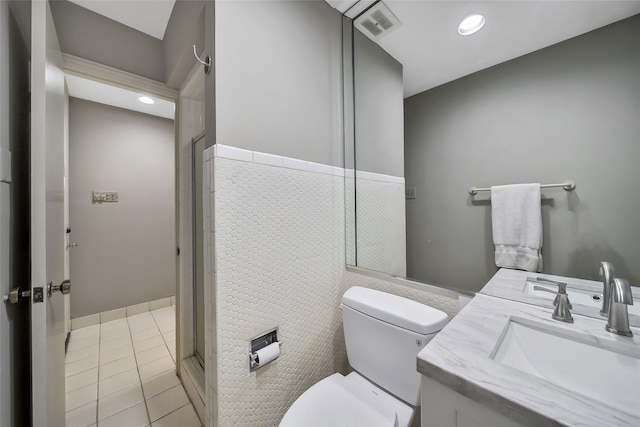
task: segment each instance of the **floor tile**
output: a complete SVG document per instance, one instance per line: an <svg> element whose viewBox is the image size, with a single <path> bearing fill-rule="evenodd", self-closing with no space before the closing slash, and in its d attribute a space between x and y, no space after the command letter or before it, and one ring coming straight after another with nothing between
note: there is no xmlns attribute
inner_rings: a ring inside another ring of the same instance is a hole
<svg viewBox="0 0 640 427"><path fill-rule="evenodd" d="M138 315L126 318L128 319L129 329L132 331L137 331L155 326L155 321L150 313L144 313Z"/></svg>
<svg viewBox="0 0 640 427"><path fill-rule="evenodd" d="M136 363L135 359L133 355L124 358L107 363L99 366L99 381L104 380L104 379L114 375L131 369L136 367Z"/></svg>
<svg viewBox="0 0 640 427"><path fill-rule="evenodd" d="M121 327L123 328L119 328L108 331L102 331L100 335L100 339L101 343L107 341L117 338L125 336L129 336L130 333L128 328L126 327Z"/></svg>
<svg viewBox="0 0 640 427"><path fill-rule="evenodd" d="M143 427L149 425L149 421L144 402L142 402L103 420L98 422L98 427Z"/></svg>
<svg viewBox="0 0 640 427"><path fill-rule="evenodd" d="M107 322L101 324L101 332L104 332L116 329L122 328L123 326L128 329L128 323L126 318L123 318L119 319Z"/></svg>
<svg viewBox="0 0 640 427"><path fill-rule="evenodd" d="M167 306L150 312L154 317L165 316L172 316L175 314L175 310L171 306Z"/></svg>
<svg viewBox="0 0 640 427"><path fill-rule="evenodd" d="M69 348L65 360L67 420L67 427L115 426L123 427L150 426L149 411L153 413L154 425L177 427L199 426L200 422L175 372L175 308L172 306L72 331Z"/></svg>
<svg viewBox="0 0 640 427"><path fill-rule="evenodd" d="M136 353L136 359L139 366L169 355L169 353L165 344L161 344L152 348Z"/></svg>
<svg viewBox="0 0 640 427"><path fill-rule="evenodd" d="M189 403L189 400L182 386L178 385L149 399L146 401L150 419L153 422Z"/></svg>
<svg viewBox="0 0 640 427"><path fill-rule="evenodd" d="M95 383L90 385L83 387L77 389L66 393L65 400L65 409L67 412L85 405L97 400L97 388L98 384Z"/></svg>
<svg viewBox="0 0 640 427"><path fill-rule="evenodd" d="M162 333L170 332L175 331L175 322L167 322L163 323L159 323L158 326L158 327Z"/></svg>
<svg viewBox="0 0 640 427"><path fill-rule="evenodd" d="M137 367L132 369L116 374L100 381L98 389L98 397L99 399L110 394L114 393L134 385L140 384L140 381Z"/></svg>
<svg viewBox="0 0 640 427"><path fill-rule="evenodd" d="M65 363L69 363L88 357L95 355L99 352L99 345L95 344L72 351L67 351L65 358Z"/></svg>
<svg viewBox="0 0 640 427"><path fill-rule="evenodd" d="M179 379L176 374L175 370L170 370L151 378L143 382L142 385L144 393L146 399L153 397L169 389L181 384Z"/></svg>
<svg viewBox="0 0 640 427"><path fill-rule="evenodd" d="M77 338L73 337L73 333L68 343L67 351L73 351L89 346L98 344L99 340L98 336L93 337Z"/></svg>
<svg viewBox="0 0 640 427"><path fill-rule="evenodd" d="M146 329L145 329L138 331L132 331L131 336L132 334L132 339L135 343L135 341L139 341L154 336L160 335L160 330L154 325L153 327Z"/></svg>
<svg viewBox="0 0 640 427"><path fill-rule="evenodd" d="M170 331L168 332L162 333L162 336L166 343L167 342L175 342L175 329L174 331Z"/></svg>
<svg viewBox="0 0 640 427"><path fill-rule="evenodd" d="M132 343L131 342L131 338L127 335L103 342L100 345L100 352L120 347L124 345Z"/></svg>
<svg viewBox="0 0 640 427"><path fill-rule="evenodd" d="M97 354L72 362L65 364L65 375L68 376L74 375L87 370L95 368L98 366L98 354Z"/></svg>
<svg viewBox="0 0 640 427"><path fill-rule="evenodd" d="M200 421L192 405L188 404L153 422L151 427L174 427L178 426L183 427L200 427L201 425Z"/></svg>
<svg viewBox="0 0 640 427"><path fill-rule="evenodd" d="M100 333L100 325L92 325L94 326L84 327L86 328L77 329L73 331L73 337L76 339L82 339L92 337L94 337Z"/></svg>
<svg viewBox="0 0 640 427"><path fill-rule="evenodd" d="M97 383L98 379L98 368L93 368L74 375L71 375L65 378L65 392L69 392L77 389L83 387L90 385L90 384Z"/></svg>
<svg viewBox="0 0 640 427"><path fill-rule="evenodd" d="M164 344L164 341L160 335L159 335L148 338L134 342L134 349L136 353L140 352L159 345Z"/></svg>
<svg viewBox="0 0 640 427"><path fill-rule="evenodd" d="M133 350L133 346L130 344L126 344L123 346L112 349L106 350L100 353L100 360L99 358L100 366L123 358L134 354Z"/></svg>
<svg viewBox="0 0 640 427"><path fill-rule="evenodd" d="M97 403L98 402L94 401L93 402L70 411L66 412L65 416L66 420L66 427L86 427L96 423Z"/></svg>
<svg viewBox="0 0 640 427"><path fill-rule="evenodd" d="M98 422L105 419L137 404L144 401L144 397L142 391L141 385L136 385L124 389L101 398L98 403Z"/></svg>
<svg viewBox="0 0 640 427"><path fill-rule="evenodd" d="M138 366L140 377L143 382L151 378L169 370L175 370L175 365L171 356L165 356L161 358L143 365Z"/></svg>

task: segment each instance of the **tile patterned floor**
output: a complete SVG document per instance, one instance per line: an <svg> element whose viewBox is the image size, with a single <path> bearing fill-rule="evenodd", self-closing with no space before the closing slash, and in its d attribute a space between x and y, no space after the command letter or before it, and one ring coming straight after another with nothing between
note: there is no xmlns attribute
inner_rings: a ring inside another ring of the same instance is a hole
<svg viewBox="0 0 640 427"><path fill-rule="evenodd" d="M181 427L202 426L175 372L175 308L171 306L156 310L72 331L66 355L66 427L85 427L89 426L106 427Z"/></svg>

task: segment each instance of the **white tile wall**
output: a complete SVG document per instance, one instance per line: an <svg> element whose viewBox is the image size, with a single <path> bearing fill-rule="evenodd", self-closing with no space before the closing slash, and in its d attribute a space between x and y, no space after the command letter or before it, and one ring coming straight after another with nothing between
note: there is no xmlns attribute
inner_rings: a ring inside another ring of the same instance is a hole
<svg viewBox="0 0 640 427"><path fill-rule="evenodd" d="M405 204L405 189L404 178L358 171L356 175L356 206L357 248L356 253L358 266L400 276L406 276L406 227Z"/></svg>
<svg viewBox="0 0 640 427"><path fill-rule="evenodd" d="M218 145L205 151L205 206L207 252L206 317L208 324L205 381L207 426L241 425L246 426L277 425L288 408L302 392L321 379L337 371L348 372L339 304L342 294L348 287L355 285L371 287L414 299L443 310L453 317L457 311L457 293L418 286L407 286L345 271L344 169ZM249 373L247 352L250 338L275 326L279 327L282 344L281 356L273 363L254 373ZM404 183L374 178L369 181L401 187L402 217L404 222Z"/></svg>
<svg viewBox="0 0 640 427"><path fill-rule="evenodd" d="M214 231L211 235L215 257L215 287L211 287L215 296L215 311L212 303L210 309L215 318L213 336L217 335L217 353L211 348L217 367L217 376L207 368L208 399L210 419L221 425L277 425L290 404L311 385L337 370L344 353L344 344L334 338L341 327L339 308L340 284L344 263L344 189L342 169L294 159L289 159L217 145L213 177ZM255 373L249 373L247 351L250 338L279 325L283 352L278 360Z"/></svg>

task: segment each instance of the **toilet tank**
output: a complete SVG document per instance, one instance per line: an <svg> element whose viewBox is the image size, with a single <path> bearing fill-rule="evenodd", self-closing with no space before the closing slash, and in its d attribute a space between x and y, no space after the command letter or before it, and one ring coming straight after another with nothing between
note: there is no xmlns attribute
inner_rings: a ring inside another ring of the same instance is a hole
<svg viewBox="0 0 640 427"><path fill-rule="evenodd" d="M397 397L414 406L419 406L421 377L417 370L417 353L448 323L448 317L444 312L412 300L368 288L352 287L344 293L342 301L343 323L347 353L350 365L359 373Z"/></svg>

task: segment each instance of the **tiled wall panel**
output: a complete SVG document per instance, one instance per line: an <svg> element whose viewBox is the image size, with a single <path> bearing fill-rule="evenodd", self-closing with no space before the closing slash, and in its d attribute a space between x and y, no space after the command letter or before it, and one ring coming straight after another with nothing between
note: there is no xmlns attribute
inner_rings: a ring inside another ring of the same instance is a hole
<svg viewBox="0 0 640 427"><path fill-rule="evenodd" d="M217 368L218 426L276 426L292 402L311 385L336 371L344 357L344 343L341 339L340 286L344 265L344 178L332 168L300 161L255 153L256 164L252 152L237 150L231 155L244 160L216 157L214 165L215 243L215 284L217 337L218 341ZM278 360L254 373L249 373L248 350L250 338L275 327L279 327L282 350ZM217 146L218 151L228 155L225 147Z"/></svg>
<svg viewBox="0 0 640 427"><path fill-rule="evenodd" d="M356 254L358 266L400 276L406 276L406 240L405 189L404 178L363 172L356 172L356 208L357 250Z"/></svg>
<svg viewBox="0 0 640 427"><path fill-rule="evenodd" d="M341 296L348 287L356 285L369 287L411 298L443 310L452 316L457 312L457 293L429 287L409 286L345 271L344 172L338 168L218 145L205 150L205 171L209 184L205 196L210 198L205 214L210 219L207 226L208 244L207 316L210 327L207 337L206 383L208 426L276 426L288 408L301 394L318 381L335 372L347 373L350 369L346 357L340 307ZM253 373L249 372L249 339L277 325L282 343L281 355L275 362Z"/></svg>

